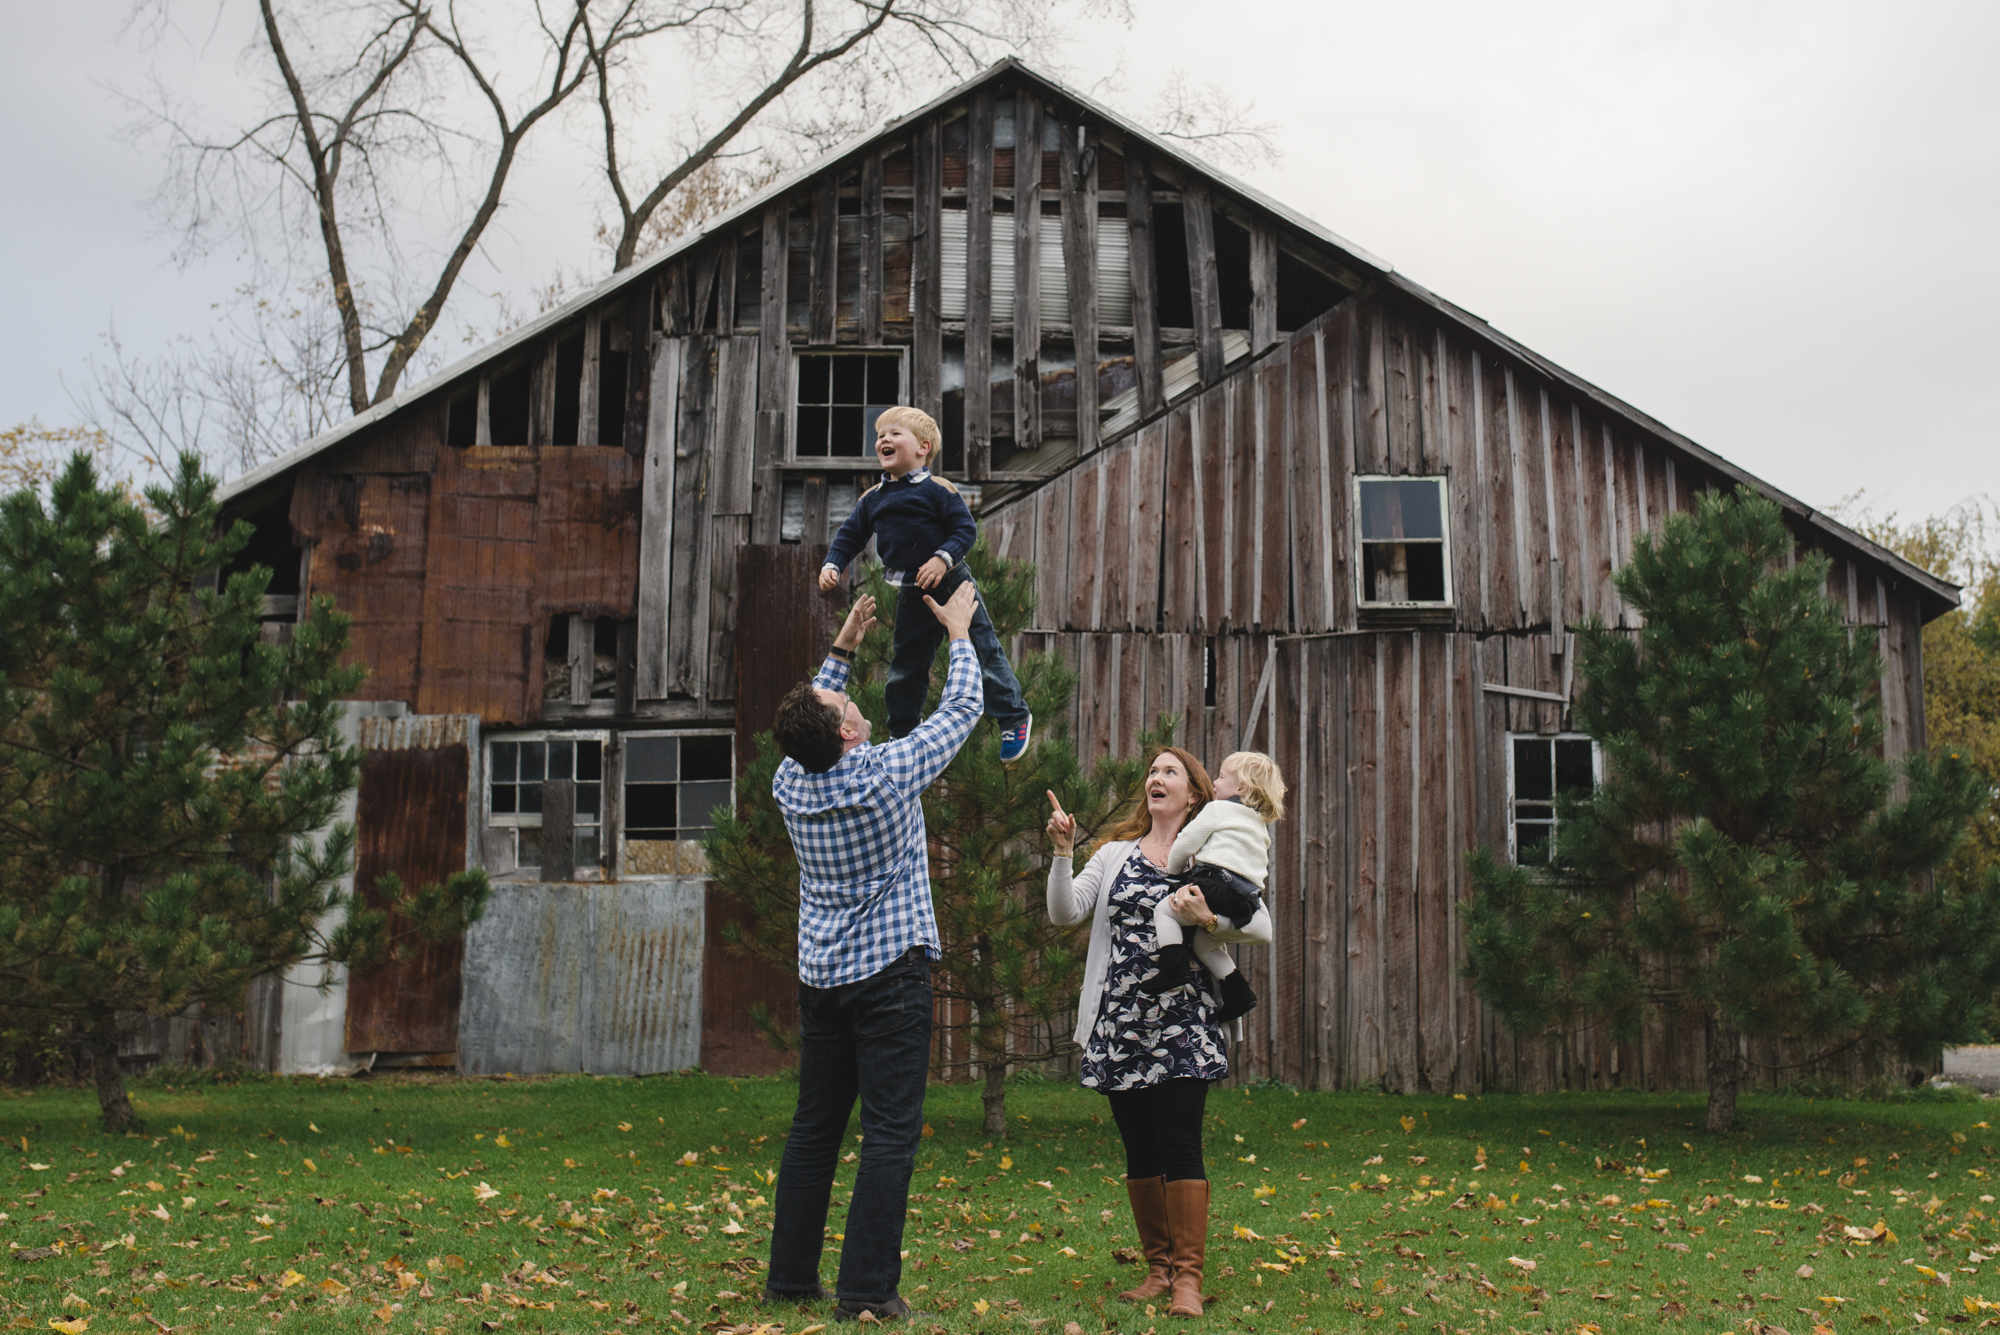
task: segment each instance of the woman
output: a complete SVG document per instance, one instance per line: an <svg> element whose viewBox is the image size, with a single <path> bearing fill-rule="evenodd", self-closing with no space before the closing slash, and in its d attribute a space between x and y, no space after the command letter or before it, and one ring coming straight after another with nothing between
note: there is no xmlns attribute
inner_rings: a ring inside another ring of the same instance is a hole
<svg viewBox="0 0 2000 1335"><path fill-rule="evenodd" d="M1073 875L1075 822L1049 794L1054 812L1047 826L1054 850L1047 886L1048 912L1059 926L1093 920L1075 1036L1083 1047L1082 1084L1106 1094L1126 1152L1128 1195L1148 1266L1145 1280L1121 1297L1139 1303L1171 1290L1170 1316L1200 1316L1210 1195L1201 1153L1202 1119L1209 1085L1228 1075L1228 1062L1214 1017L1220 1004L1209 976L1155 998L1137 986L1155 973L1154 909L1164 896L1183 925L1208 929L1223 943L1272 940L1269 914L1261 912L1240 930L1221 929L1196 887L1175 889L1165 869L1175 835L1214 793L1203 765L1184 749L1169 747L1157 753L1147 773L1144 805L1111 830L1080 874Z"/></svg>

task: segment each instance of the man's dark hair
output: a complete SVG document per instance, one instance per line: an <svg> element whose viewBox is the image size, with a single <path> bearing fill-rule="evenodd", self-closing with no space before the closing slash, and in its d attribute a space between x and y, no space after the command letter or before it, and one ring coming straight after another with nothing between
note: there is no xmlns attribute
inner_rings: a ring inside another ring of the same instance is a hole
<svg viewBox="0 0 2000 1335"><path fill-rule="evenodd" d="M778 706L773 725L773 734L783 753L796 761L810 773L823 773L832 769L844 754L840 729L844 712L822 701L811 682L803 682L788 691Z"/></svg>

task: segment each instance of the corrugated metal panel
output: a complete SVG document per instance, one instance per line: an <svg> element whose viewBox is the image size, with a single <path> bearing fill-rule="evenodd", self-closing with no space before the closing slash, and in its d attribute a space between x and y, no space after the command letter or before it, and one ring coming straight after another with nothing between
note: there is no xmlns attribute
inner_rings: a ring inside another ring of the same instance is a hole
<svg viewBox="0 0 2000 1335"><path fill-rule="evenodd" d="M475 716L463 715L406 715L399 717L380 717L364 718L359 721L358 744L362 750L376 751L433 750L448 747L467 747Z"/></svg>
<svg viewBox="0 0 2000 1335"><path fill-rule="evenodd" d="M704 883L697 880L623 882L605 885L498 882L486 914L465 938L464 999L458 1037L459 1067L465 1073L642 1075L691 1067L699 1061Z"/></svg>
<svg viewBox="0 0 2000 1335"><path fill-rule="evenodd" d="M1121 220L1107 219L1101 222L1098 238L1099 319L1106 325L1125 326L1132 322L1129 235ZM948 321L966 319L967 213L963 210L946 209L942 213L942 318ZM1064 268L1060 217L1041 217L1039 295L1045 323L1067 324L1068 310L1067 272ZM1012 237L1012 217L998 214L993 223L995 245L992 250L992 319L998 324L1013 320L1015 258Z"/></svg>

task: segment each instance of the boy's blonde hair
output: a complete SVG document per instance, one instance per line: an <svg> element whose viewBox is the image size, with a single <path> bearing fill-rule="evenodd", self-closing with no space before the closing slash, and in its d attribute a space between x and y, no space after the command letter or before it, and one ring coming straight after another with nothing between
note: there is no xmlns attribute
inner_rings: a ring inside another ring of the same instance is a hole
<svg viewBox="0 0 2000 1335"><path fill-rule="evenodd" d="M875 420L878 433L884 425L901 426L930 447L930 455L934 456L941 449L941 430L935 419L920 409L910 406L900 405L884 409Z"/></svg>
<svg viewBox="0 0 2000 1335"><path fill-rule="evenodd" d="M1219 768L1233 771L1239 784L1241 801L1260 815L1266 824L1274 823L1284 816L1284 799L1287 789L1275 760L1265 753L1244 751L1226 755Z"/></svg>

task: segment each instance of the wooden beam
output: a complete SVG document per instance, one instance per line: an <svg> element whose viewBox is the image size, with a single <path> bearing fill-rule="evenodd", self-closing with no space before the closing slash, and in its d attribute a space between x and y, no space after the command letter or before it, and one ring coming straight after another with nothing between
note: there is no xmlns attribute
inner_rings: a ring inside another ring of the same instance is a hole
<svg viewBox="0 0 2000 1335"><path fill-rule="evenodd" d="M568 664L570 672L569 702L574 706L589 705L594 675L594 649L595 619L573 614L568 617Z"/></svg>
<svg viewBox="0 0 2000 1335"><path fill-rule="evenodd" d="M1277 236L1268 224L1260 220L1250 225L1251 331L1251 350L1254 355L1276 344L1279 336L1277 318Z"/></svg>
<svg viewBox="0 0 2000 1335"><path fill-rule="evenodd" d="M1062 128L1061 169L1062 212L1065 265L1074 346L1078 455L1087 455L1096 449L1100 435L1098 362L1098 324L1096 251L1098 220L1098 147L1095 130L1065 124Z"/></svg>
<svg viewBox="0 0 2000 1335"><path fill-rule="evenodd" d="M941 256L942 170L939 126L935 116L923 122L913 135L912 296L913 345L911 398L913 405L936 418L942 416L942 311Z"/></svg>
<svg viewBox="0 0 2000 1335"><path fill-rule="evenodd" d="M1183 189L1182 198L1197 349L1198 374L1203 383L1213 383L1219 378L1223 367L1222 336L1213 211L1206 186L1191 179Z"/></svg>
<svg viewBox="0 0 2000 1335"><path fill-rule="evenodd" d="M638 585L635 695L643 700L665 698L670 616L670 561L674 540L673 506L677 448L678 396L684 341L662 338L655 350L649 374L661 386L651 399L653 411L645 426L647 437L641 484L641 525Z"/></svg>
<svg viewBox="0 0 2000 1335"><path fill-rule="evenodd" d="M1164 407L1163 373L1150 178L1142 155L1128 149L1125 161L1126 183L1126 209L1131 283L1135 364L1141 418L1150 418Z"/></svg>
<svg viewBox="0 0 2000 1335"><path fill-rule="evenodd" d="M556 351L557 338L546 338L531 355L531 403L529 445L546 446L552 444L555 409Z"/></svg>
<svg viewBox="0 0 2000 1335"><path fill-rule="evenodd" d="M716 248L690 261L696 275L690 312L690 332L712 332L707 315L719 280L719 272L733 256L725 255L723 246ZM721 311L717 309L717 323L721 321Z"/></svg>
<svg viewBox="0 0 2000 1335"><path fill-rule="evenodd" d="M717 333L728 334L734 329L738 278L740 236L724 236L719 248L717 287Z"/></svg>
<svg viewBox="0 0 2000 1335"><path fill-rule="evenodd" d="M571 882L575 880L574 851L574 779L549 779L544 782L542 822L539 839L541 847L541 876L544 882Z"/></svg>
<svg viewBox="0 0 2000 1335"><path fill-rule="evenodd" d="M643 458L647 447L651 378L646 369L654 349L653 326L657 295L655 283L642 281L633 285L634 289L627 306L627 342L626 411L622 445L627 454L636 459Z"/></svg>
<svg viewBox="0 0 2000 1335"><path fill-rule="evenodd" d="M830 536L828 532L830 479L825 473L806 476L803 483L802 532L801 542L809 550L823 549L828 544Z"/></svg>
<svg viewBox="0 0 2000 1335"><path fill-rule="evenodd" d="M594 309L585 316L583 338L584 342L578 406L577 440L580 445L595 445L599 443L597 436L597 413L600 373L601 315Z"/></svg>
<svg viewBox="0 0 2000 1335"><path fill-rule="evenodd" d="M811 247L809 255L809 341L814 345L832 345L835 341L838 194L838 178L835 172L827 171L814 183L811 204Z"/></svg>
<svg viewBox="0 0 2000 1335"><path fill-rule="evenodd" d="M1015 128L1014 245L1015 249L1013 338L1014 414L1014 449L1034 450L1040 447L1043 428L1040 389L1041 310L1040 306L1042 121L1041 106L1031 89L1024 87L1017 94Z"/></svg>
<svg viewBox="0 0 2000 1335"><path fill-rule="evenodd" d="M964 376L965 470L970 479L983 479L990 467L992 351L991 322L992 304L994 101L990 86L975 91L968 119L967 186L966 315L964 342Z"/></svg>
<svg viewBox="0 0 2000 1335"><path fill-rule="evenodd" d="M877 150L863 158L860 177L859 267L856 316L859 342L865 346L879 345L882 340L882 313L884 286L883 245L882 154Z"/></svg>
<svg viewBox="0 0 2000 1335"><path fill-rule="evenodd" d="M787 327L788 203L779 199L766 206L763 218L758 397L758 412L753 461L751 510L753 543L773 544L779 541L782 490L777 466L784 452L786 403L790 382L790 353Z"/></svg>
<svg viewBox="0 0 2000 1335"><path fill-rule="evenodd" d="M661 275L661 320L663 332L669 337L683 337L692 330L690 290L692 274L689 261L683 260L666 266Z"/></svg>

